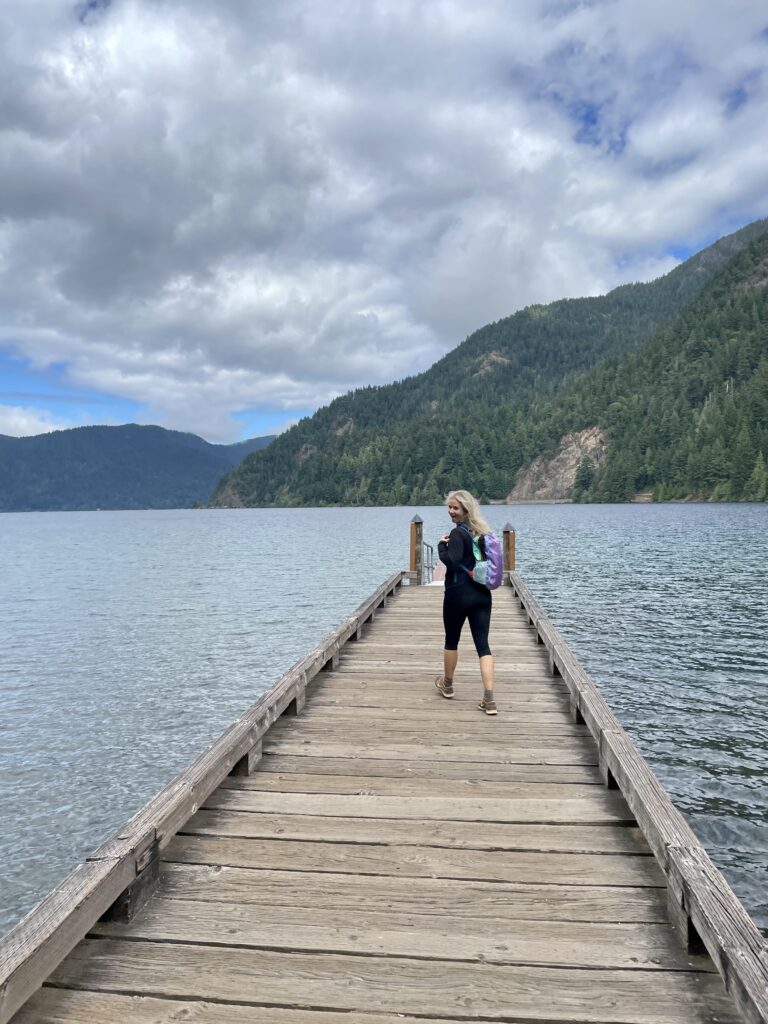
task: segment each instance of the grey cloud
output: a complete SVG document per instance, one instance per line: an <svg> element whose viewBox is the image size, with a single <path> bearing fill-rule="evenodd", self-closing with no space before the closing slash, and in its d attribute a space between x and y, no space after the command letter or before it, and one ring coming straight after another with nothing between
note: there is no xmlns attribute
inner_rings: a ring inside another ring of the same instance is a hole
<svg viewBox="0 0 768 1024"><path fill-rule="evenodd" d="M67 362L72 382L147 403L149 419L200 431L224 440L235 430L232 415L254 405L303 409L359 384L385 382L426 367L473 328L531 302L600 291L622 281L669 269L666 247L765 212L768 186L756 142L768 111L760 0L734 0L737 10L700 12L698 3L564 3L397 2L185 4L178 0L118 0L63 10L55 0L9 0L1 17L0 68L0 340L41 364ZM741 87L745 100L729 106L722 97Z"/></svg>

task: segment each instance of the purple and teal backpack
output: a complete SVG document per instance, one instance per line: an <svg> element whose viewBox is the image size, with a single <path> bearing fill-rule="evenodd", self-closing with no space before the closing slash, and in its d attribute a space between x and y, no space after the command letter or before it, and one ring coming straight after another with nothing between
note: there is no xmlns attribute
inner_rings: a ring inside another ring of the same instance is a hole
<svg viewBox="0 0 768 1024"><path fill-rule="evenodd" d="M501 585L503 578L503 558L501 545L495 532L488 532L476 538L464 524L460 524L471 536L475 561L474 569L470 570L463 567L474 581L490 590L495 590Z"/></svg>

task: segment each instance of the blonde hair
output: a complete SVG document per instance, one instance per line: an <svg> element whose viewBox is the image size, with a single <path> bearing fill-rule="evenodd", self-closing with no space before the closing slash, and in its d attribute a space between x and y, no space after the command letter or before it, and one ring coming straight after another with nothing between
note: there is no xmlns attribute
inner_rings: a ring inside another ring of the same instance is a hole
<svg viewBox="0 0 768 1024"><path fill-rule="evenodd" d="M470 528L471 532L476 536L491 532L491 528L482 516L477 499L469 492L465 490L457 490L449 493L446 499L446 504L453 500L459 503L466 513L466 523Z"/></svg>

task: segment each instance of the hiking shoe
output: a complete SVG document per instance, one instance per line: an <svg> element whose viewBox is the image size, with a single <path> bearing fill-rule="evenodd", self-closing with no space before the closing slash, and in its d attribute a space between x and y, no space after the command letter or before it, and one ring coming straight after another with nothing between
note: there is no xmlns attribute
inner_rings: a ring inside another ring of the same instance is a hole
<svg viewBox="0 0 768 1024"><path fill-rule="evenodd" d="M447 699L453 699L454 695L453 680L447 682L444 675L439 675L435 680L435 686L443 697Z"/></svg>
<svg viewBox="0 0 768 1024"><path fill-rule="evenodd" d="M478 707L488 715L498 715L497 706L495 701L492 697L489 698L485 697L479 702Z"/></svg>

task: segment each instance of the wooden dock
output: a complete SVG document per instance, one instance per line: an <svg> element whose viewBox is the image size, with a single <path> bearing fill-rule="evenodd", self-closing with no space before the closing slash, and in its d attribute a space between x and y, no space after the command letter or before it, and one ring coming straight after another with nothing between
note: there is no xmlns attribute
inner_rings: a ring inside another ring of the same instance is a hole
<svg viewBox="0 0 768 1024"><path fill-rule="evenodd" d="M469 1021L651 1024L725 1024L766 1021L768 959L758 933L723 882L691 884L686 855L700 873L711 869L690 845L694 841L633 747L628 762L622 732L606 707L594 704L593 686L515 573L495 597L491 641L497 661L497 718L478 711L479 675L469 636L462 647L454 701L443 700L432 684L442 662L441 588L400 585L403 574L390 580L325 645L311 653L193 767L195 771L169 788L82 867L99 878L71 879L0 944L0 1019L18 1024L160 1024L188 1020L201 1024L456 1024ZM129 849L134 880L110 915L130 920L97 920L123 885ZM160 883L136 914L130 904L151 886L159 862Z"/></svg>

